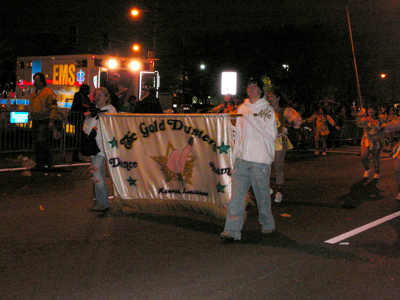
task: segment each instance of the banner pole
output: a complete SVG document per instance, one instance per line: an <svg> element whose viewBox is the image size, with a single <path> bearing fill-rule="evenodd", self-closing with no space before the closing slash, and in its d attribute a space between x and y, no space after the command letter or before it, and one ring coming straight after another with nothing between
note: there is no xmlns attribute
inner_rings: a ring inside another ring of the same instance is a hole
<svg viewBox="0 0 400 300"><path fill-rule="evenodd" d="M354 62L356 76L358 91L359 100L361 109L363 108L363 104L360 87L358 72L357 66L355 53L353 40L351 26L349 12L348 7L346 4L347 19L348 17L349 31L351 40L352 50Z"/></svg>

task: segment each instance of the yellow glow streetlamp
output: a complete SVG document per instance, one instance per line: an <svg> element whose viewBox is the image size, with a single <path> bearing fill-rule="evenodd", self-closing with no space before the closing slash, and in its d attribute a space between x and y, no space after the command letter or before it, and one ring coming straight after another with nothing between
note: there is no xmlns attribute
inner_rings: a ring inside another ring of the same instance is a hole
<svg viewBox="0 0 400 300"><path fill-rule="evenodd" d="M140 49L140 45L138 44L134 44L132 47L132 49L133 51L138 52Z"/></svg>
<svg viewBox="0 0 400 300"><path fill-rule="evenodd" d="M142 12L147 12L153 14L155 19L154 18L153 33L153 37L152 42L153 44L152 55L150 55L150 50L149 53L148 57L149 59L151 58L152 59L156 57L155 50L156 52L157 34L157 27L158 15L152 11L133 8L130 12L133 18L135 19L139 19Z"/></svg>
<svg viewBox="0 0 400 300"><path fill-rule="evenodd" d="M131 10L131 15L134 17L138 17L140 15L140 11L138 9L134 8Z"/></svg>

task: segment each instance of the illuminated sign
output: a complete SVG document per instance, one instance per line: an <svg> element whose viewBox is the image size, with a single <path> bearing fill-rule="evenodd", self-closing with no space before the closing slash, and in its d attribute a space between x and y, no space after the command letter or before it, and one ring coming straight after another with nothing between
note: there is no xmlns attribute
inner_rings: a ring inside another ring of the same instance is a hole
<svg viewBox="0 0 400 300"><path fill-rule="evenodd" d="M65 65L59 64L61 65L55 64L57 65L53 65L53 85L74 85L76 81L75 70L75 64L67 65L66 63Z"/></svg>
<svg viewBox="0 0 400 300"><path fill-rule="evenodd" d="M237 73L235 72L222 72L221 95L225 95L227 94L236 95L237 89Z"/></svg>
<svg viewBox="0 0 400 300"><path fill-rule="evenodd" d="M10 123L28 123L28 120L29 112L23 112L17 111L19 112L11 112L10 117Z"/></svg>

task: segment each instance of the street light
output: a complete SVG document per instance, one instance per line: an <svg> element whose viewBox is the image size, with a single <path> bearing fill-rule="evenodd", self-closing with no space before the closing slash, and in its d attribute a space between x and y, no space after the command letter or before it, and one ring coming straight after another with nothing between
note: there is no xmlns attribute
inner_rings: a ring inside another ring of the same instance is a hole
<svg viewBox="0 0 400 300"><path fill-rule="evenodd" d="M138 44L134 44L132 47L133 51L138 52L140 49L140 45Z"/></svg>
<svg viewBox="0 0 400 300"><path fill-rule="evenodd" d="M134 8L134 9L131 10L131 13L133 17L138 17L140 13L140 11L139 10Z"/></svg>
<svg viewBox="0 0 400 300"><path fill-rule="evenodd" d="M392 73L389 77L389 80L391 76L391 90L392 94L391 96L392 100L392 104L396 103L395 102L395 77ZM382 80L386 80L387 74L383 73L381 73L380 76Z"/></svg>
<svg viewBox="0 0 400 300"><path fill-rule="evenodd" d="M156 53L157 33L157 27L158 15L152 11L147 10L143 10L135 8L131 9L131 15L132 15L134 19L136 19L140 18L141 12L146 12L154 15L155 19L154 20L153 31L153 35L152 44L153 42L152 50L152 54L151 56L149 51L148 55L148 59L152 59L156 57Z"/></svg>

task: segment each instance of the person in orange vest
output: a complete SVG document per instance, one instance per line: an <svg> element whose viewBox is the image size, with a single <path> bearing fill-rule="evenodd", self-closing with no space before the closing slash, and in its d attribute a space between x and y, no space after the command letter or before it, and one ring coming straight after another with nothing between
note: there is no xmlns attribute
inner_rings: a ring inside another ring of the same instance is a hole
<svg viewBox="0 0 400 300"><path fill-rule="evenodd" d="M52 167L53 161L50 151L49 136L56 128L56 122L58 114L58 108L55 94L47 85L44 73L36 72L33 77L35 89L30 96L29 111L32 122L32 131L35 155L35 159L36 165L35 170L45 171Z"/></svg>

